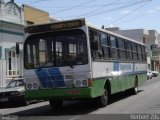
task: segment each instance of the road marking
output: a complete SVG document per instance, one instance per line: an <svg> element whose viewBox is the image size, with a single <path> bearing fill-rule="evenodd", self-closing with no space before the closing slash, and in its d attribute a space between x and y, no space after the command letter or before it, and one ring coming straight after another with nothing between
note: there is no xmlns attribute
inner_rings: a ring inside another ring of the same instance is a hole
<svg viewBox="0 0 160 120"><path fill-rule="evenodd" d="M68 120L75 120L81 117L79 116L75 117Z"/></svg>

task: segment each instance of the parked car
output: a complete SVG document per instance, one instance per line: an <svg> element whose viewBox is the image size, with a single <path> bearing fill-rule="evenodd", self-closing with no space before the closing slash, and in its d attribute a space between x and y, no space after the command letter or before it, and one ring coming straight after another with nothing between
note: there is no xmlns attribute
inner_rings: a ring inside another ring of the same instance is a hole
<svg viewBox="0 0 160 120"><path fill-rule="evenodd" d="M160 73L157 71L155 71L147 70L147 79L152 79L154 77L158 77L156 76L160 75Z"/></svg>
<svg viewBox="0 0 160 120"><path fill-rule="evenodd" d="M151 71L152 73L152 77L157 77L160 73L157 71Z"/></svg>
<svg viewBox="0 0 160 120"><path fill-rule="evenodd" d="M147 79L152 79L152 71L148 70L147 73Z"/></svg>
<svg viewBox="0 0 160 120"><path fill-rule="evenodd" d="M24 104L24 105L28 105L30 103L26 100L25 100L24 96L25 94L25 90L24 83L23 79L16 79L18 80L13 80L9 82L9 83L6 87L6 88L0 90L0 104L6 103L7 102L11 103L15 103L19 102L18 103L20 102Z"/></svg>

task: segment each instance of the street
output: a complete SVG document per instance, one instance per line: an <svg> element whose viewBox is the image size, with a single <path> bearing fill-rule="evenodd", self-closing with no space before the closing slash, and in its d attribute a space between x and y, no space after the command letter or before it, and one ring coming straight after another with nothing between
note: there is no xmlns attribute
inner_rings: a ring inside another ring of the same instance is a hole
<svg viewBox="0 0 160 120"><path fill-rule="evenodd" d="M146 114L153 115L160 114L160 91L159 93L160 87L160 77L157 77L147 81L143 86L139 88L139 93L136 95L131 95L127 94L124 92L113 95L112 96L108 106L103 108L98 108L94 106L94 102L92 101L65 101L63 109L59 111L53 111L51 107L50 106L48 101L36 103L34 103L28 106L23 106L12 108L1 108L0 110L0 114L5 115L5 114L10 115L14 115L24 119L26 118L30 118L35 117L34 119L47 119L62 120L60 119L66 120L70 120L93 119L91 120L97 119L101 119L109 117L109 118L114 116L111 114L116 114L120 116L121 119L123 115L128 115L127 117L123 119L131 119L129 115L142 114L148 115ZM157 119L160 119L158 116ZM105 115L107 114L108 116Z"/></svg>

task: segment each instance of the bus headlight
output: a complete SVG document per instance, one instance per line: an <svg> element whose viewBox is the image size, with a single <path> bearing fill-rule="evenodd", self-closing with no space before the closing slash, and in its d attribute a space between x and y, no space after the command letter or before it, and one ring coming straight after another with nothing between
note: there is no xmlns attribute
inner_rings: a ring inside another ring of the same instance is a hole
<svg viewBox="0 0 160 120"><path fill-rule="evenodd" d="M34 89L37 89L38 88L38 84L36 83L34 83L33 86Z"/></svg>
<svg viewBox="0 0 160 120"><path fill-rule="evenodd" d="M28 89L32 89L32 84L28 84L27 87Z"/></svg>
<svg viewBox="0 0 160 120"><path fill-rule="evenodd" d="M77 87L79 87L81 84L81 82L82 81L78 80L75 82Z"/></svg>
<svg viewBox="0 0 160 120"><path fill-rule="evenodd" d="M82 85L86 86L87 84L87 80L83 80L82 83Z"/></svg>

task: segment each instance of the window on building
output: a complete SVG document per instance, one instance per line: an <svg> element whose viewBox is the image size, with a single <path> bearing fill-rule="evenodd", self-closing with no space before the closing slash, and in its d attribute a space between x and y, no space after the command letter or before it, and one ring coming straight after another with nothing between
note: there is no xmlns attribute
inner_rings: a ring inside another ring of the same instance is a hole
<svg viewBox="0 0 160 120"><path fill-rule="evenodd" d="M31 25L35 23L31 21L27 21L27 25Z"/></svg>

